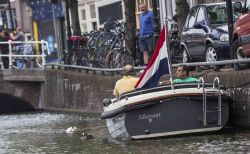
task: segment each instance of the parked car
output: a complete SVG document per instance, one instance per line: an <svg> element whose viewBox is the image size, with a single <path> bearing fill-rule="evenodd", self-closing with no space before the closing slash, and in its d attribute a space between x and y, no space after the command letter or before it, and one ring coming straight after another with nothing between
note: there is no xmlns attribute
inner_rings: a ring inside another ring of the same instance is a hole
<svg viewBox="0 0 250 154"><path fill-rule="evenodd" d="M234 10L237 12L242 13L236 21L234 25L232 41L233 41L231 48L231 54L232 58L238 59L249 58L250 56L250 0L245 0L244 6L242 8L242 4L240 2L236 2L234 5ZM244 64L239 64L242 65L246 65L246 63Z"/></svg>
<svg viewBox="0 0 250 154"><path fill-rule="evenodd" d="M183 28L181 36L181 47L183 55L182 54L182 59L184 63L192 61L202 61L211 62L220 60L230 58L229 38L228 31L227 15L226 8L226 2L222 3L218 3L206 4L195 6L190 10ZM235 19L238 14L234 14Z"/></svg>

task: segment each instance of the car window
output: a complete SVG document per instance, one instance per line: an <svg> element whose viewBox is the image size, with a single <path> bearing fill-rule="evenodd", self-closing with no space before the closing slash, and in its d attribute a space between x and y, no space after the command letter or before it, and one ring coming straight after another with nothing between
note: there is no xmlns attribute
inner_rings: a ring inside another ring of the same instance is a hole
<svg viewBox="0 0 250 154"><path fill-rule="evenodd" d="M208 6L207 13L208 13L208 17L210 24L223 24L227 23L226 10L226 5L211 5L213 6Z"/></svg>
<svg viewBox="0 0 250 154"><path fill-rule="evenodd" d="M196 22L201 23L205 23L205 17L204 8L202 7L200 7L197 17L197 18Z"/></svg>
<svg viewBox="0 0 250 154"><path fill-rule="evenodd" d="M225 4L221 5L212 5L207 7L208 21L209 19L210 24L227 24L227 9ZM233 20L235 21L240 14L235 12L233 12Z"/></svg>
<svg viewBox="0 0 250 154"><path fill-rule="evenodd" d="M250 10L250 0L247 0L246 3L246 7L249 12Z"/></svg>
<svg viewBox="0 0 250 154"><path fill-rule="evenodd" d="M194 24L196 19L196 15L197 13L198 7L197 7L193 8L193 9L190 15L188 23L188 28L192 28Z"/></svg>
<svg viewBox="0 0 250 154"><path fill-rule="evenodd" d="M188 23L189 19L190 16L188 15L185 21L184 27L187 28L188 27Z"/></svg>

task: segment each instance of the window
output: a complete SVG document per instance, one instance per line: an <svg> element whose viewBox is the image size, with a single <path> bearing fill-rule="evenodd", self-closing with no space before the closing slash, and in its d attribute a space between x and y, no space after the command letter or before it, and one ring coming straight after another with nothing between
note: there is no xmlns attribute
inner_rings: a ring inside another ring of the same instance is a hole
<svg viewBox="0 0 250 154"><path fill-rule="evenodd" d="M246 5L247 10L250 11L250 0L247 0L245 5Z"/></svg>
<svg viewBox="0 0 250 154"><path fill-rule="evenodd" d="M123 18L122 10L122 6L121 1L120 2L116 2L108 5L103 6L98 8L100 24L103 24L106 20L110 18L114 18L116 20L122 20Z"/></svg>
<svg viewBox="0 0 250 154"><path fill-rule="evenodd" d="M86 13L85 9L82 9L81 12L81 18L82 20L86 20Z"/></svg>
<svg viewBox="0 0 250 154"><path fill-rule="evenodd" d="M93 4L94 5L90 5L90 17L92 18L96 18L96 16L95 5Z"/></svg>
<svg viewBox="0 0 250 154"><path fill-rule="evenodd" d="M197 13L198 7L195 7L192 11L190 15L189 21L188 24L188 28L192 28L194 24L196 19L196 15Z"/></svg>
<svg viewBox="0 0 250 154"><path fill-rule="evenodd" d="M200 7L197 17L197 22L200 23L204 23L205 22L205 18L204 9L203 7Z"/></svg>
<svg viewBox="0 0 250 154"><path fill-rule="evenodd" d="M83 32L87 32L87 24L86 23L82 23L82 30Z"/></svg>
<svg viewBox="0 0 250 154"><path fill-rule="evenodd" d="M227 22L226 9L226 5L212 5L207 8L208 16L210 24L226 24Z"/></svg>
<svg viewBox="0 0 250 154"><path fill-rule="evenodd" d="M92 28L93 30L97 30L97 23L96 22L92 22Z"/></svg>

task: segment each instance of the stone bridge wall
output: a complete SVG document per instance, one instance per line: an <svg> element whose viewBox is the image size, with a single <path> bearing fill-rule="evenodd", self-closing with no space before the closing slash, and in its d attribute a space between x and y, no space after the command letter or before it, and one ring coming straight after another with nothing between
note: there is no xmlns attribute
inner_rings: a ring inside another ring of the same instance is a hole
<svg viewBox="0 0 250 154"><path fill-rule="evenodd" d="M6 97L10 97L11 101L13 98L14 100L23 104L25 104L24 102L28 103L30 105L35 109L40 109L40 107L39 105L41 101L41 89L43 82L32 81L28 81L20 80L19 81L13 80L10 78L14 76L8 76L2 75L7 72L0 72L0 94L6 98ZM4 103L2 99L1 101L0 99L0 103L3 108L4 104L13 103L13 102L6 101L4 98ZM26 108L28 107L24 107L22 108ZM18 106L21 108L23 107ZM19 105L17 104L16 104L17 106Z"/></svg>

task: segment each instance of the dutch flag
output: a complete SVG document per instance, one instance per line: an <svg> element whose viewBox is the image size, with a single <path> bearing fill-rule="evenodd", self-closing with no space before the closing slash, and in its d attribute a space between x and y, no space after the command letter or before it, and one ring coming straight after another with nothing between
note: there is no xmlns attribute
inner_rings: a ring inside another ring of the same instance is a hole
<svg viewBox="0 0 250 154"><path fill-rule="evenodd" d="M159 40L158 40L156 48L150 61L137 83L136 82L135 88L151 88L157 86L160 78L162 76L169 73L169 69L168 54L167 50L165 30L165 26L164 26L160 34Z"/></svg>

